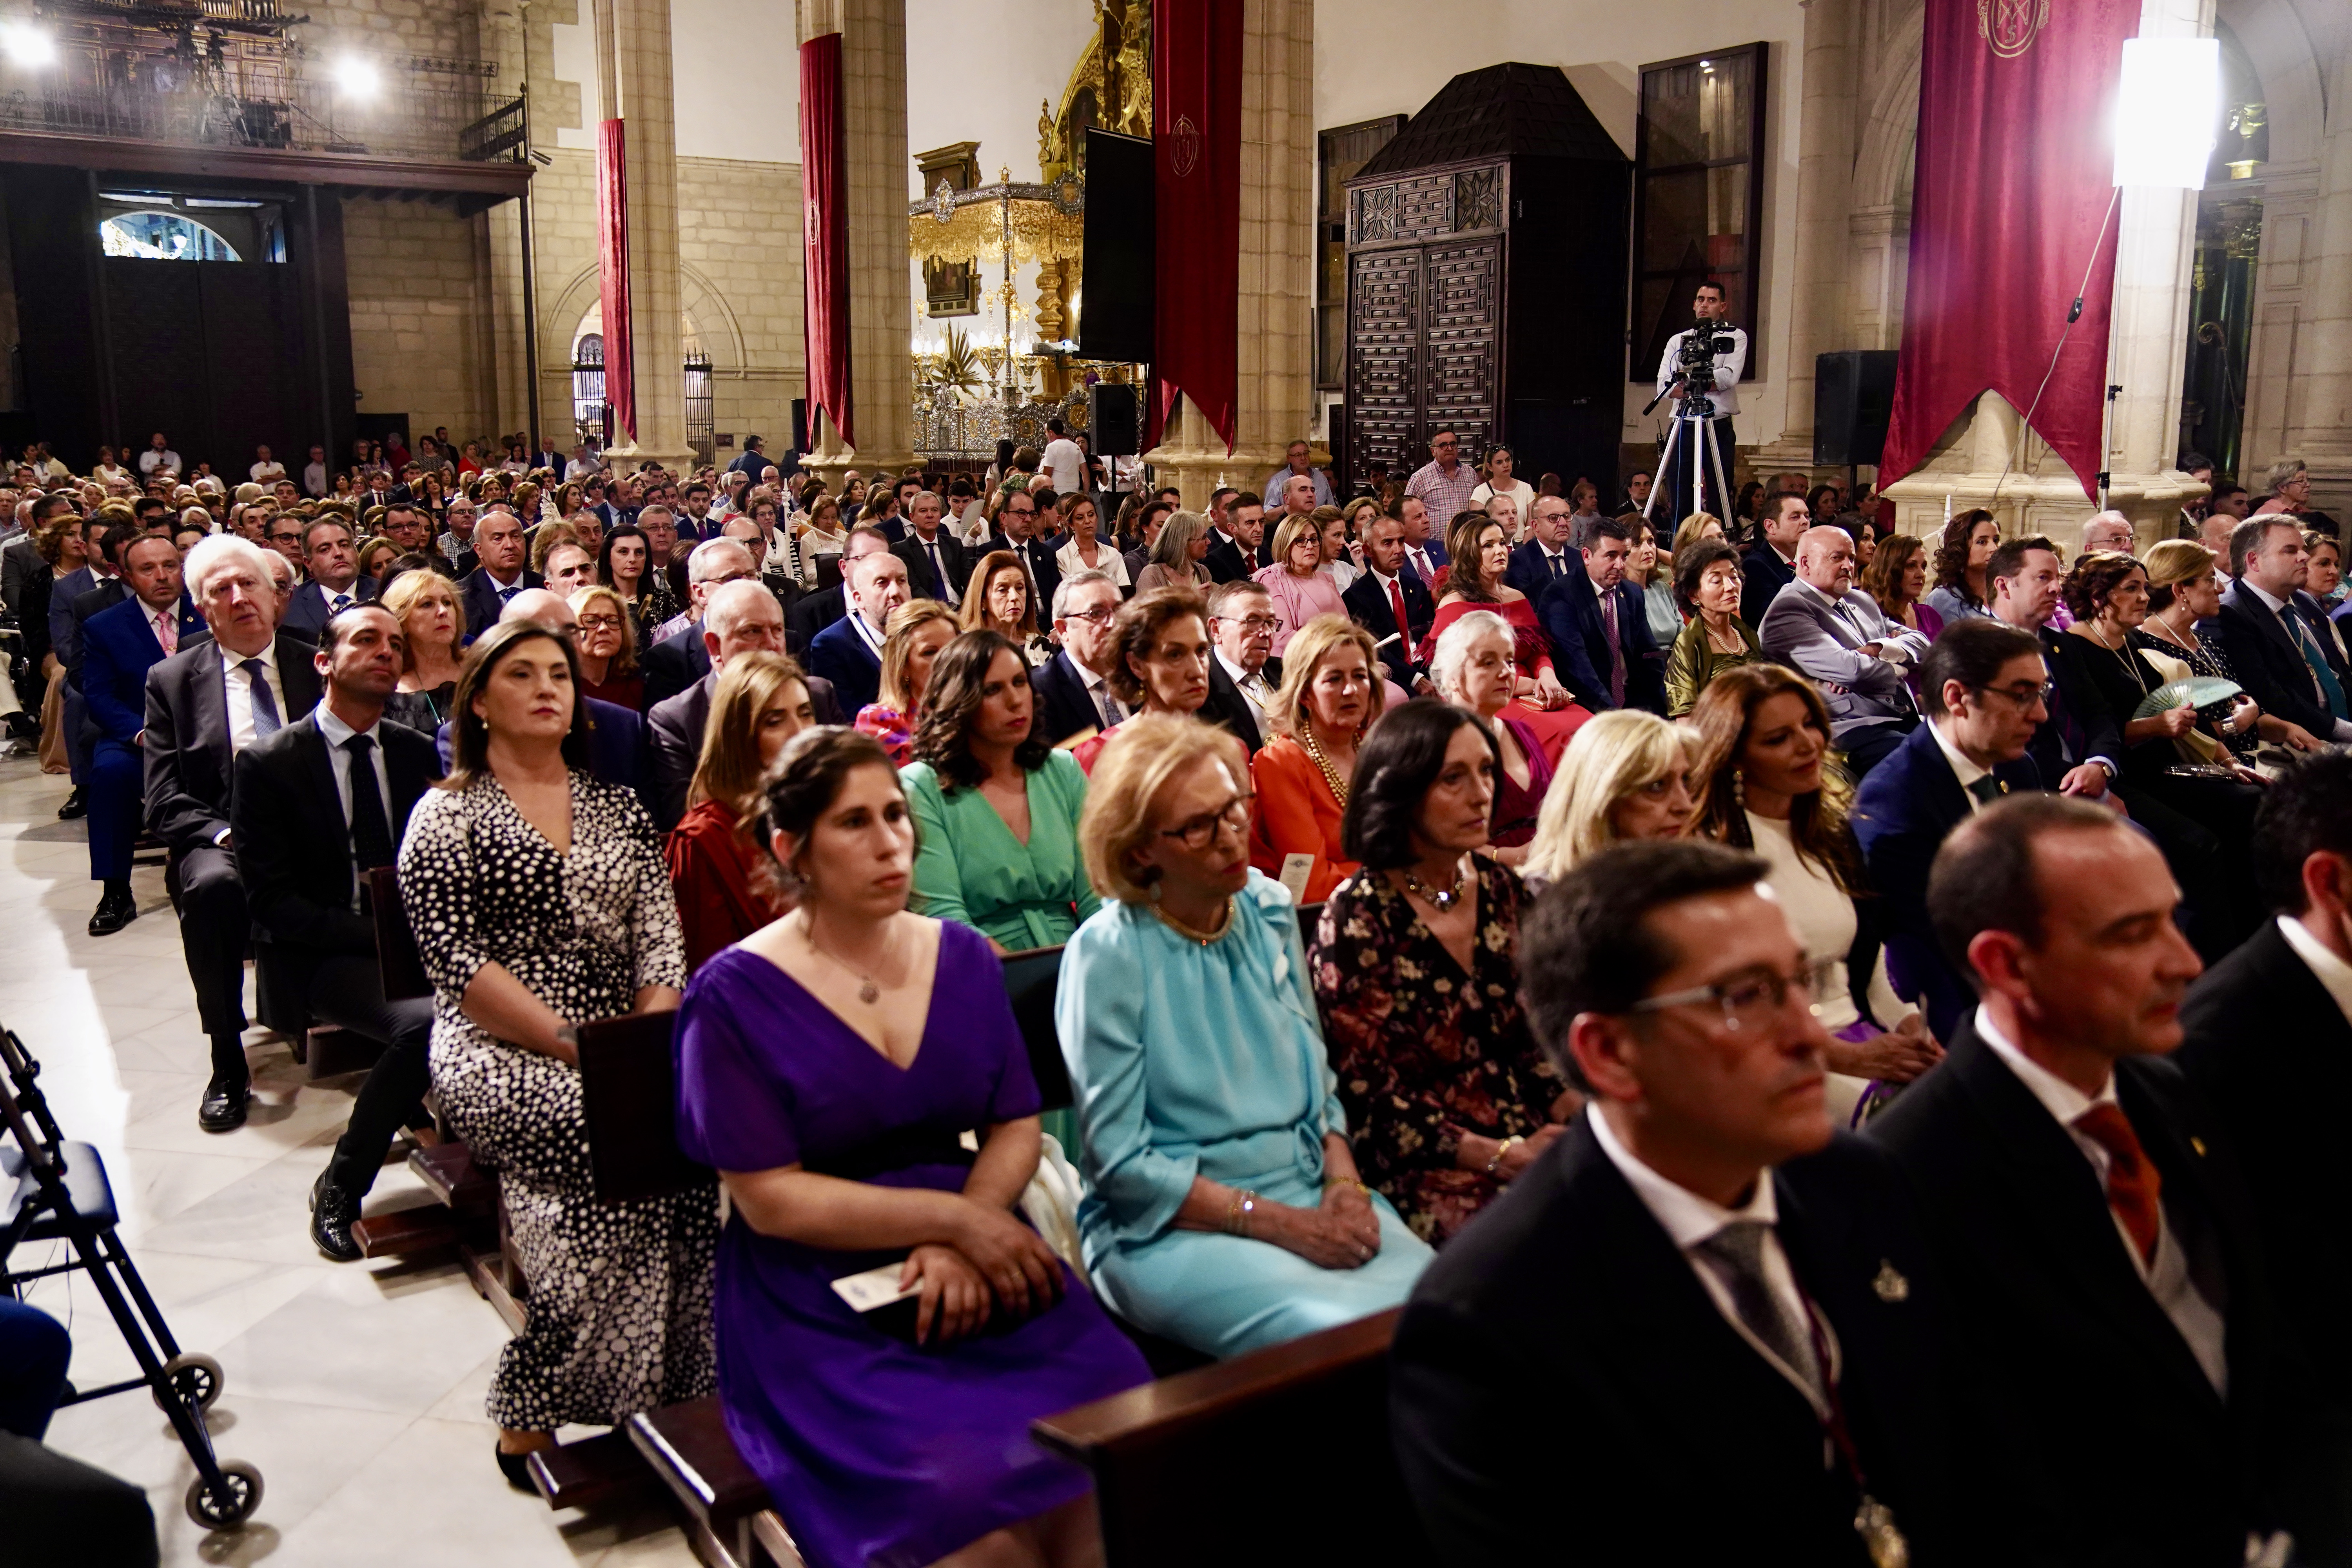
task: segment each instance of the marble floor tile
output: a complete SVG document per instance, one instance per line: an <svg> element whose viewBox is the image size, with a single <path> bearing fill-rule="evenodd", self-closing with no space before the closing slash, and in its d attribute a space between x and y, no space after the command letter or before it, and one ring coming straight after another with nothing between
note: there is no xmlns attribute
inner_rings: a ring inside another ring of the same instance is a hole
<svg viewBox="0 0 2352 1568"><path fill-rule="evenodd" d="M453 1263L422 1270L395 1264L352 1265L326 1271L304 1292L220 1348L224 1366L235 1366L245 1386L268 1396L421 1416L505 1342L504 1324L472 1292Z"/></svg>

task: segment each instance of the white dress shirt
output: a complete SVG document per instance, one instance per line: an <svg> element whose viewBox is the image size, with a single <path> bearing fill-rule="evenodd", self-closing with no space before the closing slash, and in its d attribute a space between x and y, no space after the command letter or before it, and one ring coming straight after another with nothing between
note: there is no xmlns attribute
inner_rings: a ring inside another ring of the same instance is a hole
<svg viewBox="0 0 2352 1568"><path fill-rule="evenodd" d="M224 647L220 648L226 698L226 707L233 753L241 752L257 739L251 690L251 679L242 667L245 658ZM282 680L276 661L274 642L251 658L260 660L268 692L275 704L281 728L301 716L289 713Z"/></svg>
<svg viewBox="0 0 2352 1568"><path fill-rule="evenodd" d="M1977 764L1964 754L1951 739L1942 721L1930 721L1930 728L1938 747L1968 797L1971 815L1982 809L1984 804L1977 799L1969 787L1978 780L1987 776L1990 771Z"/></svg>
<svg viewBox="0 0 2352 1568"><path fill-rule="evenodd" d="M1722 1317L1752 1348L1801 1392L1825 1421L1830 1414L1810 1382L1759 1342L1742 1321L1717 1263L1698 1247L1726 1227L1738 1221L1757 1221L1765 1226L1761 1260L1765 1282L1785 1312L1797 1323L1815 1322L1830 1353L1827 1375L1833 1384L1841 1373L1841 1354L1834 1330L1826 1318L1811 1312L1777 1233L1777 1204L1769 1168L1759 1172L1747 1204L1730 1210L1671 1182L1639 1160L1621 1142L1603 1106L1597 1102L1585 1112L1601 1148L1684 1257Z"/></svg>
<svg viewBox="0 0 2352 1568"><path fill-rule="evenodd" d="M1258 711L1262 733L1275 693L1264 679L1263 671L1250 672L1227 658L1221 650L1214 650L1214 657L1234 685Z"/></svg>
<svg viewBox="0 0 2352 1568"><path fill-rule="evenodd" d="M1710 396L1717 418L1734 417L1740 412L1737 389L1748 349L1748 338L1743 330L1725 321L1709 322L1709 332L1718 335L1732 335L1736 345L1731 351L1715 355L1714 387ZM1654 389L1664 394L1674 380L1684 341L1691 328L1670 338L1661 360Z"/></svg>
<svg viewBox="0 0 2352 1568"><path fill-rule="evenodd" d="M352 858L352 912L361 912L361 889L366 883L366 876L358 867L355 844L350 832L352 816L352 758L344 746L356 735L366 735L372 742L370 760L376 780L378 799L383 805L387 836L391 834L391 794L386 761L381 737L381 721L364 731L354 731L323 701L314 710L317 726L326 742L345 829L345 847Z"/></svg>
<svg viewBox="0 0 2352 1568"><path fill-rule="evenodd" d="M2284 938L2312 972L2346 1016L2347 1023L2352 1023L2352 967L2328 949L2299 918L2283 913L2275 918Z"/></svg>
<svg viewBox="0 0 2352 1568"><path fill-rule="evenodd" d="M2217 1393L2227 1399L2229 1374L2224 1317L2200 1292L2189 1274L2186 1258L2159 1202L2158 1239L2153 1263L2144 1258L2120 1217L2110 1211L2117 1241L2161 1309L2180 1333ZM2060 1125L2091 1165L2103 1197L2113 1157L2105 1147L2077 1128L2075 1122L2096 1104L2117 1104L2112 1073L2096 1096L2087 1096L2071 1083L2029 1058L2000 1031L1981 1005L1974 1014L1976 1032Z"/></svg>

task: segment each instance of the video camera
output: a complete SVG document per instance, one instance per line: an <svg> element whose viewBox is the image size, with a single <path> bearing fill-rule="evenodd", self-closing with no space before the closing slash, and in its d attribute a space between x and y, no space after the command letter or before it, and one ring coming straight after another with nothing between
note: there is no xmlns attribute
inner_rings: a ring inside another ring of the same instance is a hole
<svg viewBox="0 0 2352 1568"><path fill-rule="evenodd" d="M1717 355L1733 352L1737 345L1736 339L1710 317L1696 317L1694 326L1683 334L1673 383L1683 387L1685 395L1678 414L1685 418L1704 419L1714 418L1715 362Z"/></svg>

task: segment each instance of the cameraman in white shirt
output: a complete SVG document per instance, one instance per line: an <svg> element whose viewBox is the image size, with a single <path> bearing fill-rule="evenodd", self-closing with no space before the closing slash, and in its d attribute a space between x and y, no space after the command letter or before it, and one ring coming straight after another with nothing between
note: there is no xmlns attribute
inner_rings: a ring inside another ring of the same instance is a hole
<svg viewBox="0 0 2352 1568"><path fill-rule="evenodd" d="M1723 479L1727 483L1735 467L1734 418L1739 411L1738 390L1749 344L1744 330L1729 324L1727 297L1724 286L1708 279L1698 284L1694 301L1695 325L1669 338L1657 372L1656 391L1670 395L1677 408L1688 394L1677 374L1685 342L1694 331L1731 339L1731 347L1714 353L1713 386L1707 395L1715 409L1711 427ZM1688 499L1692 493L1690 462L1703 458L1705 445L1701 431L1686 426L1677 442L1671 489L1660 500L1675 522L1688 514ZM1731 495L1717 493L1717 476L1710 471L1706 478L1706 512L1733 527Z"/></svg>

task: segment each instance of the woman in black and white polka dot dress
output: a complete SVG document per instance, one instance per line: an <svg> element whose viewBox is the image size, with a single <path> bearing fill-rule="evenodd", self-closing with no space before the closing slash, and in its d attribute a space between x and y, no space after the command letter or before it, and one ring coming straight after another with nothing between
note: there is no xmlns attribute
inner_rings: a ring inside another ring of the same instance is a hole
<svg viewBox="0 0 2352 1568"><path fill-rule="evenodd" d="M477 642L455 698L452 776L415 808L398 859L403 900L437 1000L431 1054L434 1084L457 1133L498 1173L529 1291L527 1329L503 1351L487 1411L501 1428L499 1465L525 1490L524 1456L565 1424L614 1425L634 1412L707 1394L713 1387L711 1298L716 1224L716 1190L706 1185L667 1197L607 1205L593 1195L577 1059L556 1032L569 1024L677 1005L686 974L679 922L654 826L634 795L574 766L585 739L576 725L577 658L567 645L527 621L498 625Z"/></svg>

